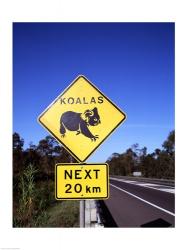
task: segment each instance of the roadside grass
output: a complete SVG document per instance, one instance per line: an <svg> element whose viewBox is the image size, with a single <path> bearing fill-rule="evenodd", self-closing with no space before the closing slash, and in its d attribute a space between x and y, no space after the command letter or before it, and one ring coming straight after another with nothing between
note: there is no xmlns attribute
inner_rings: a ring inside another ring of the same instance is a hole
<svg viewBox="0 0 187 250"><path fill-rule="evenodd" d="M44 227L79 227L79 202L77 201L58 201L54 206L49 208L46 212L48 216L48 220Z"/></svg>
<svg viewBox="0 0 187 250"><path fill-rule="evenodd" d="M31 164L24 170L23 174L16 179L14 187L14 192L13 215L13 227L79 227L79 201L56 201L54 193L54 180L40 181L35 182L35 174L37 173L37 169L35 169Z"/></svg>

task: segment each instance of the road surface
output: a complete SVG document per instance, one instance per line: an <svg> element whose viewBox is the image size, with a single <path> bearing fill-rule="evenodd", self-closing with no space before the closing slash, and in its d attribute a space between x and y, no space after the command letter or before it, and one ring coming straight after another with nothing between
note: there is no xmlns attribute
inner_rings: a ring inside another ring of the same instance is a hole
<svg viewBox="0 0 187 250"><path fill-rule="evenodd" d="M155 184L146 182L133 181L122 179L114 178L110 178L110 198L104 201L103 204L105 208L105 214L108 220L106 224L107 226L111 227L115 226L120 227L174 227L175 219L175 192L174 187L166 185Z"/></svg>

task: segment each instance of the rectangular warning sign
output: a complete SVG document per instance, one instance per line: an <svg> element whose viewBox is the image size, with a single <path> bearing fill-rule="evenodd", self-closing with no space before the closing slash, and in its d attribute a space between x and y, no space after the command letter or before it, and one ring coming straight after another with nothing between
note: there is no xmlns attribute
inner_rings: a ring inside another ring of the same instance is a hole
<svg viewBox="0 0 187 250"><path fill-rule="evenodd" d="M56 164L55 179L55 187L56 185L55 195L57 200L79 199L107 199L109 196L109 175L108 166L106 163L102 164L71 164L62 163Z"/></svg>

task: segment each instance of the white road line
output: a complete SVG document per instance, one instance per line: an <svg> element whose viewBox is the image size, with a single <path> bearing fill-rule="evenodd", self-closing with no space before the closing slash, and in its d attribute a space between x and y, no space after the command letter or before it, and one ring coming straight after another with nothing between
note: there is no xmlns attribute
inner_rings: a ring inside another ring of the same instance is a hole
<svg viewBox="0 0 187 250"><path fill-rule="evenodd" d="M147 183L139 183L136 185L143 186L151 186L156 187L161 186L157 184Z"/></svg>
<svg viewBox="0 0 187 250"><path fill-rule="evenodd" d="M144 185L146 186L137 184L136 185L145 187L146 188L152 189L160 191L167 192L175 194L175 190L171 188L172 189L166 188L152 187L152 185L148 186L149 185Z"/></svg>
<svg viewBox="0 0 187 250"><path fill-rule="evenodd" d="M133 183L131 184L139 183L136 181L132 181L120 179L116 178L110 177L111 180L122 181L120 182L131 183L129 184Z"/></svg>
<svg viewBox="0 0 187 250"><path fill-rule="evenodd" d="M156 190L160 191L167 192L175 194L175 189L173 187L167 186L164 185L164 187L166 187L166 188L161 188L163 187L163 185L149 183L142 183L135 181L131 181L119 179L110 177L111 180L115 180L117 181L126 183L135 185L140 186L147 188ZM167 187L169 187L168 189Z"/></svg>
<svg viewBox="0 0 187 250"><path fill-rule="evenodd" d="M169 214L173 216L175 216L175 214L171 212L156 205L150 202L143 199L142 198L135 195L127 191L112 184L109 184L112 186L123 192L124 192L142 201L156 208Z"/></svg>
<svg viewBox="0 0 187 250"><path fill-rule="evenodd" d="M165 192L174 193L176 192L172 189L162 188L160 190ZM157 190L159 190L158 188Z"/></svg>

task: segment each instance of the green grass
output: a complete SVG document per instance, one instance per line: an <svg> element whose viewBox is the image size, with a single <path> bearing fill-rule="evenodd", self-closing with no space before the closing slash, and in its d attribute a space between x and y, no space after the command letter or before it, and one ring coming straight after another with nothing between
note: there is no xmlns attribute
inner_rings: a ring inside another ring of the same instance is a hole
<svg viewBox="0 0 187 250"><path fill-rule="evenodd" d="M53 206L54 207L49 208L46 212L48 216L48 219L46 224L42 226L47 227L79 227L79 202L77 201L58 201L58 203Z"/></svg>

